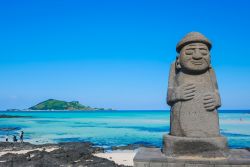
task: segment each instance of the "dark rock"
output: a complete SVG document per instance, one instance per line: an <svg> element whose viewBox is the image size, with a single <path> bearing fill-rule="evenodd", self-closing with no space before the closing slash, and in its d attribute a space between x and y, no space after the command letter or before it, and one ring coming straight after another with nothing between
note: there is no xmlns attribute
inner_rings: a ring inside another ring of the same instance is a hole
<svg viewBox="0 0 250 167"><path fill-rule="evenodd" d="M14 115L10 115L2 114L1 116L0 114L0 118L30 118L33 116L22 116Z"/></svg>
<svg viewBox="0 0 250 167"><path fill-rule="evenodd" d="M4 128L0 128L0 131L11 131L20 130L20 128L16 127L6 127Z"/></svg>
<svg viewBox="0 0 250 167"><path fill-rule="evenodd" d="M92 143L87 142L65 143L53 144L35 145L28 143L14 143L0 142L0 150L7 149L16 150L22 150L40 148L49 147L53 146L59 148L50 152L42 151L34 150L36 151L31 151L25 154L12 154L8 153L0 157L0 167L14 167L12 166L19 167L27 166L34 167L40 167L46 166L46 167L69 166L77 166L100 167L100 166L107 167L123 167L123 165L118 165L113 162L103 158L96 157L91 154L95 153L104 152L103 148L94 147Z"/></svg>

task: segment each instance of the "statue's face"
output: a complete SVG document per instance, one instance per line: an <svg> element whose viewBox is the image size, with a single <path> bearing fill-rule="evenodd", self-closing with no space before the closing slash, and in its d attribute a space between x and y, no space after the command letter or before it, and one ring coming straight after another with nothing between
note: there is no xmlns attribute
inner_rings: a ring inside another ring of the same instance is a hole
<svg viewBox="0 0 250 167"><path fill-rule="evenodd" d="M210 53L208 48L205 44L201 43L192 43L183 47L181 50L179 59L181 68L184 70L191 72L200 72L204 71L208 69L210 64Z"/></svg>

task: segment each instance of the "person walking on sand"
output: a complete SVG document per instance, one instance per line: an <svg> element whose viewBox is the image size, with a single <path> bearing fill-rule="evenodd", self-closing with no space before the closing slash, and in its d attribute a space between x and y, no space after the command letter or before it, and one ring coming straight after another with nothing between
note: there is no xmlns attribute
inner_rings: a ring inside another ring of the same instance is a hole
<svg viewBox="0 0 250 167"><path fill-rule="evenodd" d="M17 139L15 135L13 135L13 141L14 143L17 142Z"/></svg>
<svg viewBox="0 0 250 167"><path fill-rule="evenodd" d="M20 138L20 142L23 143L24 132L22 131L21 130Z"/></svg>

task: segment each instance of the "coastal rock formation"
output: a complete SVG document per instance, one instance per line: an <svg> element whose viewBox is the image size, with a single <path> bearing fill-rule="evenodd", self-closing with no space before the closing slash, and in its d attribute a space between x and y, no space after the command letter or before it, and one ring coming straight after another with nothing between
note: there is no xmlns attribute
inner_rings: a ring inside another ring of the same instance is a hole
<svg viewBox="0 0 250 167"><path fill-rule="evenodd" d="M97 167L123 167L123 165L118 165L113 162L106 159L97 157L92 155L92 154L101 152L105 151L103 149L98 147L94 147L91 143L87 142L81 143L74 142L74 143L47 144L43 145L35 145L28 143L12 143L0 142L0 167L22 167L26 166L33 167L41 166L52 167L58 167L69 166L76 167L80 166ZM17 153L12 153L2 154L5 150L10 152L10 150ZM26 153L21 154L20 152L25 152L26 149Z"/></svg>
<svg viewBox="0 0 250 167"><path fill-rule="evenodd" d="M6 127L4 128L0 128L0 131L13 131L20 130L20 128L16 127Z"/></svg>
<svg viewBox="0 0 250 167"><path fill-rule="evenodd" d="M14 115L10 115L2 114L1 116L0 114L0 118L33 118L30 116L22 116Z"/></svg>

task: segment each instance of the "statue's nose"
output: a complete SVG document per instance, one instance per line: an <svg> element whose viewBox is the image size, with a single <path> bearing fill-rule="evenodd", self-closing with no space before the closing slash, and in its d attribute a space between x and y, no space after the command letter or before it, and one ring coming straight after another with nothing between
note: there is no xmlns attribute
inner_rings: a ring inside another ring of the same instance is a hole
<svg viewBox="0 0 250 167"><path fill-rule="evenodd" d="M200 52L198 51L200 50L195 50L195 53L193 55L193 59L197 60L202 59L202 56Z"/></svg>

